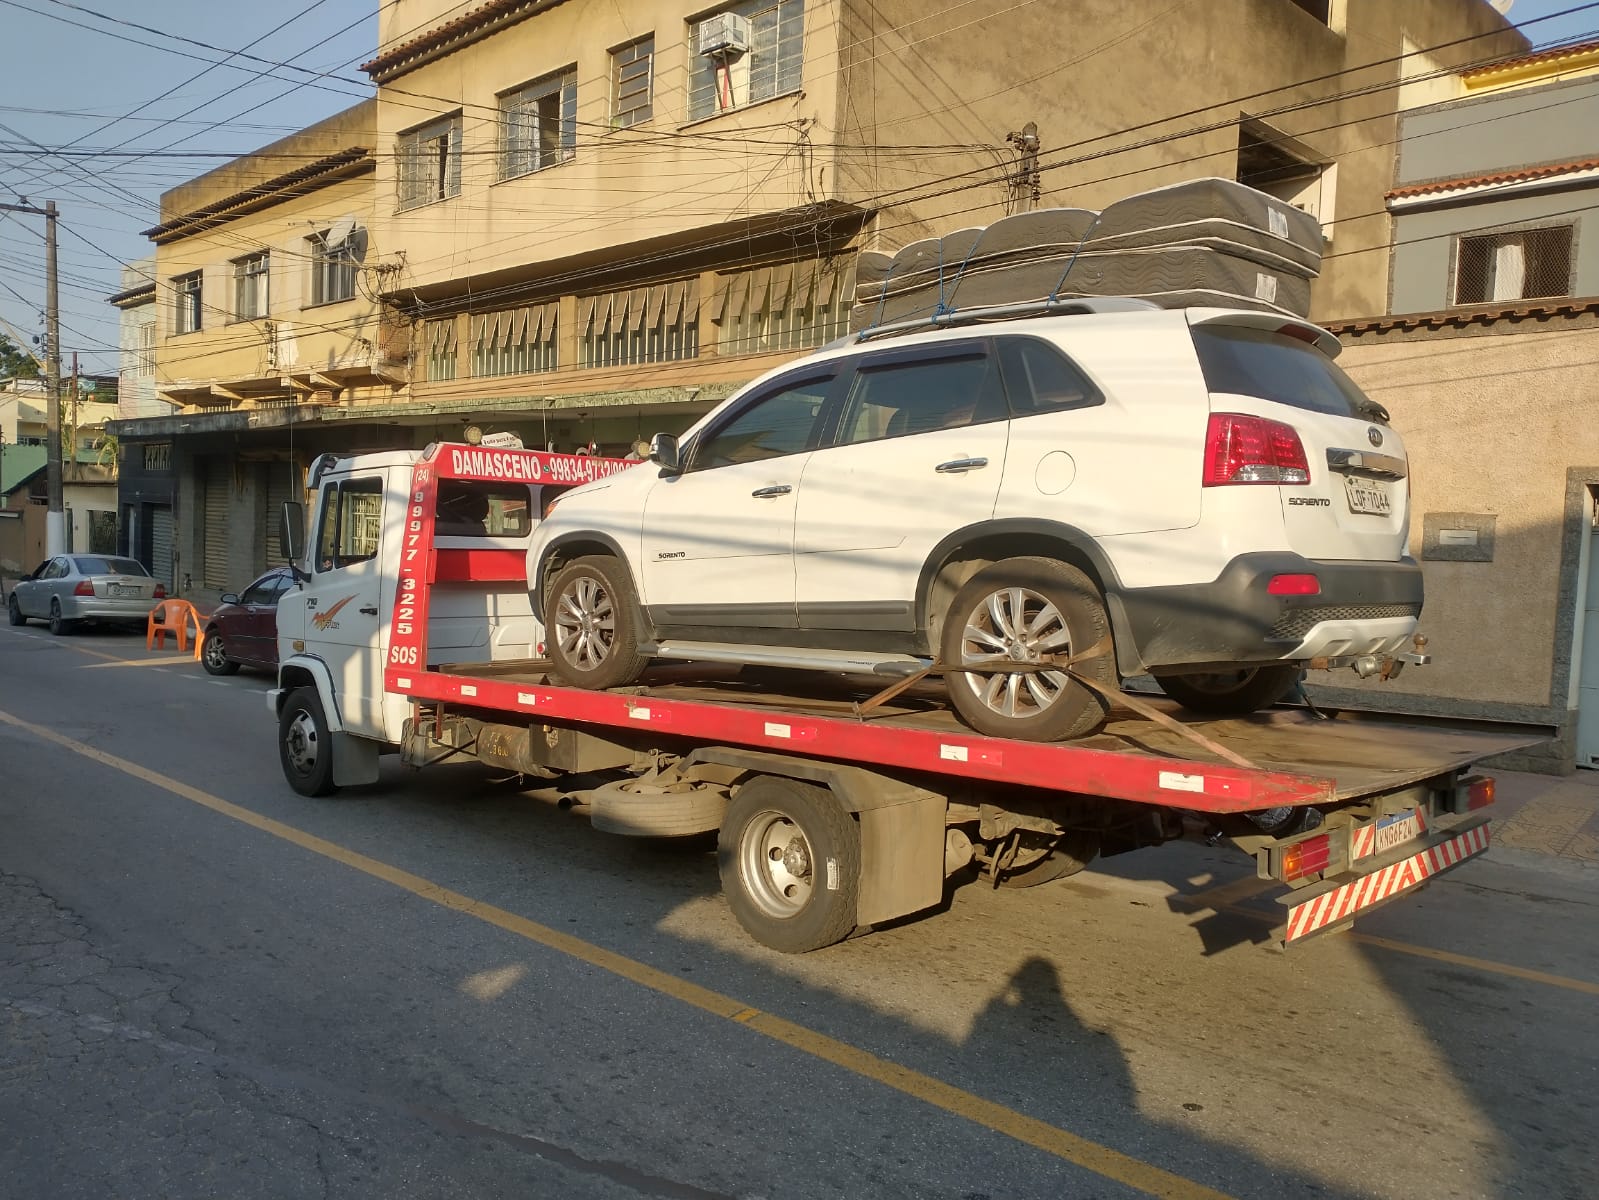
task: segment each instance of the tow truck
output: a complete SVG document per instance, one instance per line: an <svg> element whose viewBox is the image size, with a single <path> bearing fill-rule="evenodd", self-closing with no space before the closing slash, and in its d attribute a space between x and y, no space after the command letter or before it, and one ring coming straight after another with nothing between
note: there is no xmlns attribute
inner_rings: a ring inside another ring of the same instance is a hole
<svg viewBox="0 0 1599 1200"><path fill-rule="evenodd" d="M885 688L883 679L684 664L660 667L634 687L592 692L559 685L545 658L540 606L529 591L525 546L555 494L615 471L656 468L615 459L496 446L437 443L423 450L319 457L306 476L313 506L285 505L279 539L297 580L278 602L279 680L269 697L286 781L306 797L379 782L382 756L396 754L411 769L465 757L560 789L569 806L612 835L672 838L717 836L720 881L734 916L755 941L782 952L804 953L937 906L961 881L1024 888L1079 872L1095 857L1148 849L1184 838L1231 844L1279 887L1279 942L1294 946L1407 894L1488 850L1494 781L1474 764L1535 740L1512 728L1345 712L1332 719L1307 704L1234 719L1187 720L1166 700L1122 692L1103 731L1080 741L1047 744L980 736L956 722L935 679Z"/></svg>

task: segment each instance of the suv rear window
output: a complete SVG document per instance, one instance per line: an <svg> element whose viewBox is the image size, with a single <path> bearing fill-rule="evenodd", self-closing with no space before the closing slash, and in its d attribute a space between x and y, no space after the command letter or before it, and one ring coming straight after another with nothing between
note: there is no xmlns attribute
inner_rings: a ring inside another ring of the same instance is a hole
<svg viewBox="0 0 1599 1200"><path fill-rule="evenodd" d="M1251 396L1315 412L1363 419L1373 405L1345 373L1316 348L1295 338L1248 327L1200 326L1191 329L1208 391Z"/></svg>

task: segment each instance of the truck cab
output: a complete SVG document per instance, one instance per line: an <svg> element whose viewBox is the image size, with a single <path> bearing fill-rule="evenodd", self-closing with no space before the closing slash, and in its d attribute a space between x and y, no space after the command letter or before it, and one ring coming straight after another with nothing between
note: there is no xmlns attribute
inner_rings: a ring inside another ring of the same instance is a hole
<svg viewBox="0 0 1599 1200"><path fill-rule="evenodd" d="M420 643L435 662L494 662L536 658L542 650L543 630L526 586L525 559L528 542L547 505L558 492L622 465L613 460L508 449L446 446L317 459L308 472L309 520L298 505L287 506L282 534L296 581L280 598L277 611L279 685L271 694L274 713L281 714L289 697L308 688L320 709L323 730L309 711L303 728L302 767L320 777L331 764L330 786L375 781L379 753L399 746L412 707L406 696L384 690L384 670L389 665L426 666L405 658ZM426 513L413 490L418 465L430 456L452 455L483 467L482 478L440 478ZM425 639L414 637L415 604L397 604L407 559L431 558L433 581L425 616Z"/></svg>

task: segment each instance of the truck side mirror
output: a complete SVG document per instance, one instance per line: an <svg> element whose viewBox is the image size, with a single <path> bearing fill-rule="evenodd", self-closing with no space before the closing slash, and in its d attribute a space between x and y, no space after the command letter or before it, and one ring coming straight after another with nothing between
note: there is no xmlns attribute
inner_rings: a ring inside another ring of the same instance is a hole
<svg viewBox="0 0 1599 1200"><path fill-rule="evenodd" d="M286 500L281 511L278 535L280 556L291 564L298 563L304 554L304 537L305 521L303 504Z"/></svg>
<svg viewBox="0 0 1599 1200"><path fill-rule="evenodd" d="M658 433L653 436L650 445L649 460L670 473L679 473L683 469L677 436L666 433Z"/></svg>

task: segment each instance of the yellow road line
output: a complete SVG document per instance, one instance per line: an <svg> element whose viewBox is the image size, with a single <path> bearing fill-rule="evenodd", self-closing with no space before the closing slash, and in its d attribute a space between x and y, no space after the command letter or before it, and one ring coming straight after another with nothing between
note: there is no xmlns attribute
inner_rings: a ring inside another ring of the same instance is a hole
<svg viewBox="0 0 1599 1200"><path fill-rule="evenodd" d="M575 937L443 887L408 872L227 801L124 759L1 711L0 721L251 827L390 884L430 902L474 918L716 1016L739 1024L768 1038L1132 1188L1165 1200L1230 1200L1224 1194L921 1073Z"/></svg>
<svg viewBox="0 0 1599 1200"><path fill-rule="evenodd" d="M1584 993L1599 996L1599 983L1580 980L1481 959L1452 952L1419 946L1358 932L1348 934L1357 942L1409 955L1444 962Z"/></svg>
<svg viewBox="0 0 1599 1200"><path fill-rule="evenodd" d="M83 669L103 669L107 667L126 667L159 666L193 663L197 662L191 654L184 654L142 659L124 659L106 655L110 661L86 665ZM98 654L98 652L85 649L83 653Z"/></svg>

